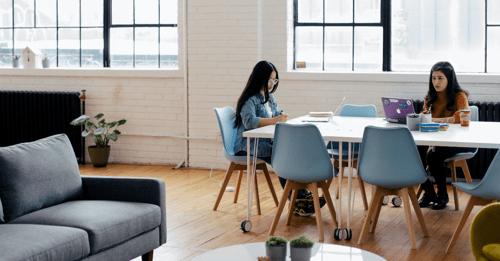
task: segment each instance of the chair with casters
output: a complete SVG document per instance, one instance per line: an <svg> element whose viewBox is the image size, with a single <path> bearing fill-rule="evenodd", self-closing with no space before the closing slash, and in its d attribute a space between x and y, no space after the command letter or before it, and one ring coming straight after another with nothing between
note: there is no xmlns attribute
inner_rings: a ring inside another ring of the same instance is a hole
<svg viewBox="0 0 500 261"><path fill-rule="evenodd" d="M396 195L402 198L411 245L412 249L417 249L410 207L410 202L413 207L422 230L425 237L429 236L416 196L413 186L423 183L427 178L418 150L412 135L407 127L401 126L387 128L371 126L367 126L364 131L362 142L363 145L360 150L358 169L358 173L364 182L375 186L375 191L371 201L367 215L357 244L362 244L368 231L371 222L371 228L370 233L374 232L376 227L384 196L389 195Z"/></svg>
<svg viewBox="0 0 500 261"><path fill-rule="evenodd" d="M472 182L470 172L466 160L473 158L478 151L477 147L475 151L471 152L458 153L449 158L444 161L446 163L446 167L451 169L452 182L457 182L456 168L459 167L462 169L465 178L467 182ZM471 121L478 121L479 116L478 115L478 106L470 106L471 112ZM457 188L454 185L453 189L455 208L455 210L459 210L459 205ZM417 198L419 198L422 191L421 187L418 188Z"/></svg>
<svg viewBox="0 0 500 261"><path fill-rule="evenodd" d="M377 113L375 105L357 105L345 104L341 109L338 116L349 117L368 117L377 118ZM338 168L340 164L339 163L339 142L328 142L327 147L330 156L331 158L333 153L334 167ZM343 141L342 146L342 158L343 164L342 173L346 173L344 171L347 166L348 162L348 143ZM351 147L353 151L353 160L352 167L357 170L359 143L355 143ZM366 196L365 188L362 179L358 179L360 184L360 188L361 194L362 199L365 210L368 210L368 204ZM339 196L339 189L340 188L336 187L336 198L340 197ZM341 185L342 179L342 175L339 175L339 186Z"/></svg>
<svg viewBox="0 0 500 261"><path fill-rule="evenodd" d="M336 214L330 194L327 185L327 181L331 180L334 176L332 163L325 146L324 140L320 132L316 126L312 124L293 125L280 122L276 124L273 147L273 153L271 157L272 165L275 172L278 176L287 179L283 194L278 209L274 218L269 232L269 236L273 235L291 191L292 193L289 205L286 225L290 225L297 196L299 189L307 189L312 192L318 232L319 234L319 242L324 242L323 225L320 206L318 188L321 188L334 224L337 228Z"/></svg>
<svg viewBox="0 0 500 261"><path fill-rule="evenodd" d="M450 252L457 240L474 206L484 206L493 202L500 200L500 188L498 184L500 184L500 153L497 152L482 180L475 182L455 182L451 184L463 192L470 195L470 198L465 208L460 220L447 248L445 252ZM470 237L473 253L477 260L479 260L474 249L480 242L485 242L486 236L483 238L477 234L473 235L473 227L471 227L471 233ZM495 234L497 242L498 243L499 230L491 228ZM499 220L497 215L494 222L496 224L494 227L498 228ZM475 242L472 240L478 240ZM481 249L477 250L481 252Z"/></svg>
<svg viewBox="0 0 500 261"><path fill-rule="evenodd" d="M471 225L470 235L471 249L476 260L500 260L500 243L498 235L500 230L500 204L497 203L488 205L481 210L475 217Z"/></svg>
<svg viewBox="0 0 500 261"><path fill-rule="evenodd" d="M216 201L213 210L217 210L219 204L231 177L233 172L239 170L239 174L235 192L234 203L237 203L243 171L247 169L247 156L235 156L234 150L234 146L237 130L234 126L234 109L229 106L221 108L213 108L217 117L221 133L223 146L223 155L230 162ZM270 189L271 194L275 202L276 206L278 206L278 201L270 176L265 162L257 158L255 168L262 170ZM260 201L258 193L257 178L257 174L255 177L255 192L258 214L261 215Z"/></svg>

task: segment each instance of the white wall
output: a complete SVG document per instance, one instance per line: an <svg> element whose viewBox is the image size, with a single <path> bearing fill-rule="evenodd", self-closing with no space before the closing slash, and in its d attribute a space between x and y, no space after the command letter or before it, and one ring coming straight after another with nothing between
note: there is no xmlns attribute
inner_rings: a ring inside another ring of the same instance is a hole
<svg viewBox="0 0 500 261"><path fill-rule="evenodd" d="M92 116L100 112L104 113L107 120L127 119L127 123L119 129L124 133L113 146L110 161L119 163L162 164L177 164L183 159L186 152L183 138L185 134L184 95L182 63L184 51L187 51L188 65L189 134L192 138L189 142L189 166L194 167L211 168L215 160L215 168L223 169L228 166L222 155L221 142L216 142L219 132L213 108L228 105L234 107L253 67L258 60L265 59L274 63L278 68L280 79L279 88L275 95L280 107L293 118L314 111L334 110L343 97L351 104L375 104L381 117L382 113L380 97L386 95L421 99L426 94L428 77L427 73L350 73L294 72L288 69L292 67L291 0L189 0L187 26L188 49L183 51L182 34L182 1L179 2L179 71L151 70L125 70L109 69L93 70L37 69L33 70L15 69L0 69L0 90L33 90L74 91L87 90L87 114ZM463 87L471 93L470 99L480 101L500 101L500 75L459 74L458 78Z"/></svg>

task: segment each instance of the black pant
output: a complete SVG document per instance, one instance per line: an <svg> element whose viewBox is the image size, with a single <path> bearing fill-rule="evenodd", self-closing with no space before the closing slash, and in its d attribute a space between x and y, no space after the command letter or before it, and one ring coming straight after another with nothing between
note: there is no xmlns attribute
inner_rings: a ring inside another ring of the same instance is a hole
<svg viewBox="0 0 500 261"><path fill-rule="evenodd" d="M448 173L451 173L451 170L445 166L444 160L451 157L456 154L466 152L471 152L475 151L475 148L449 147L435 147L434 151L431 150L428 155L427 153L429 146L418 146L419 153L424 167L429 166L429 170L434 178L438 190L438 194L447 194L446 185L446 177ZM428 180L422 184L422 188L425 192L434 193L434 189L430 180Z"/></svg>

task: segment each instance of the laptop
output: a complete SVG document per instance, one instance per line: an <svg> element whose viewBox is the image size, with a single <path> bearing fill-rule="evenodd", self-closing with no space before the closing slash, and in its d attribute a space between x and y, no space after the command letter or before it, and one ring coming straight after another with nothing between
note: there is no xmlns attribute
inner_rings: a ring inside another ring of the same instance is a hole
<svg viewBox="0 0 500 261"><path fill-rule="evenodd" d="M381 97L386 117L387 122L396 123L406 124L406 115L415 113L413 105L413 99L397 98Z"/></svg>

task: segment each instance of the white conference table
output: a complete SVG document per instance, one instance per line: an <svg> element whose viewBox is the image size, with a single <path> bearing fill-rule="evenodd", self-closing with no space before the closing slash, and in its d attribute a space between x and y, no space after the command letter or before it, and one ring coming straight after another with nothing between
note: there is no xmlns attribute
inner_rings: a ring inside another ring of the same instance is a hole
<svg viewBox="0 0 500 261"><path fill-rule="evenodd" d="M447 131L427 132L415 131L411 131L416 144L419 145L453 147L488 148L500 148L500 122L470 122L470 127L463 127L459 124L451 124ZM328 122L303 122L311 117L303 116L288 121L289 124L313 124L317 126L321 133L325 141L345 142L349 142L348 159L348 164L349 170L348 177L347 232L350 228L351 203L350 205L352 172L351 163L352 159L351 152L351 144L362 141L365 126L393 127L406 125L386 122L384 118L348 117L332 116ZM243 132L243 137L247 137L247 148L250 148L250 138L274 138L275 124ZM251 169L252 161L256 159L250 156L250 152L255 148L247 149L247 191L253 191L255 168ZM249 222L246 231L251 230L251 224L250 219L253 193L247 193L247 219L242 225ZM340 199L337 210L339 229L341 229L341 201ZM339 171L340 169L339 178L343 175L342 170L342 161L340 161ZM339 154L342 155L342 146L339 146Z"/></svg>

